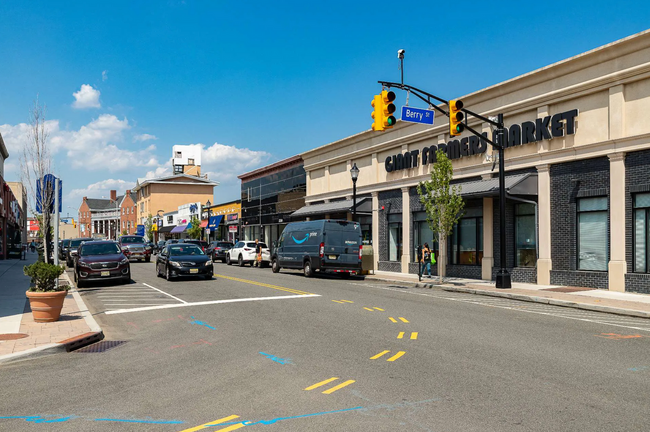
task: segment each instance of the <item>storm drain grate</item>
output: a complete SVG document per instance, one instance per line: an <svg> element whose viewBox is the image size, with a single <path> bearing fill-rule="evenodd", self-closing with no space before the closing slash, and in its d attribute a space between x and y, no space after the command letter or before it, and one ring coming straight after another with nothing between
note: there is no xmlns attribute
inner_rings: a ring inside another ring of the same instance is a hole
<svg viewBox="0 0 650 432"><path fill-rule="evenodd" d="M114 340L108 341L104 340L82 348L76 350L73 352L82 353L101 353L106 351L110 349L126 343L126 341L122 341Z"/></svg>
<svg viewBox="0 0 650 432"><path fill-rule="evenodd" d="M7 334L0 334L0 341L4 341L15 340L25 338L29 336L28 334L20 333L9 333Z"/></svg>

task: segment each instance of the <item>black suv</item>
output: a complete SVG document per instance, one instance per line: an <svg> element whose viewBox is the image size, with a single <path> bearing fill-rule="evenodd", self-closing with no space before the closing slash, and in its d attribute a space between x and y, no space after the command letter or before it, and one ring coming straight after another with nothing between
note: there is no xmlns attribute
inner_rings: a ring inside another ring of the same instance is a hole
<svg viewBox="0 0 650 432"><path fill-rule="evenodd" d="M217 241L213 241L208 248L207 254L211 256L213 261L221 260L224 264L226 261L226 256L227 252L235 245L231 242Z"/></svg>

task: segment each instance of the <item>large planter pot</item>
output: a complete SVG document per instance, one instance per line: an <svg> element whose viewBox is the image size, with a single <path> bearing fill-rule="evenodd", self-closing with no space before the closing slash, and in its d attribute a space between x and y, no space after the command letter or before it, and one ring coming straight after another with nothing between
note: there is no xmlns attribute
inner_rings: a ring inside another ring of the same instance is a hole
<svg viewBox="0 0 650 432"><path fill-rule="evenodd" d="M29 300L33 316L35 322L51 322L58 321L63 306L64 300L67 294L67 291L46 292L33 292L27 291L26 294Z"/></svg>

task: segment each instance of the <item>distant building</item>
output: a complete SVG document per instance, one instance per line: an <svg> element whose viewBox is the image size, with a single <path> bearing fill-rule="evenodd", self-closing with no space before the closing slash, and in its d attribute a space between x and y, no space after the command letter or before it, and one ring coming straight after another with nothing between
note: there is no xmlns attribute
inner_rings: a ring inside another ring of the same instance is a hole
<svg viewBox="0 0 650 432"><path fill-rule="evenodd" d="M18 202L21 209L20 216L19 220L17 221L21 232L21 240L23 244L27 243L27 195L26 190L24 186L21 182L7 182L15 197Z"/></svg>
<svg viewBox="0 0 650 432"><path fill-rule="evenodd" d="M120 214L120 233L132 234L136 234L137 217L136 212L137 194L128 189L119 204Z"/></svg>
<svg viewBox="0 0 650 432"><path fill-rule="evenodd" d="M172 160L173 166L173 174L185 174L197 176L201 176L201 147L197 145L173 145L173 156Z"/></svg>
<svg viewBox="0 0 650 432"><path fill-rule="evenodd" d="M22 184L16 184L15 189L18 194L18 199L9 183L4 182L4 162L9 156L5 144L0 134L0 259L15 258L19 258L21 253L23 238L23 231L26 231L26 219L25 214L26 200Z"/></svg>
<svg viewBox="0 0 650 432"><path fill-rule="evenodd" d="M102 199L84 197L81 205L79 209L79 235L82 237L103 237L111 239L116 239L120 234L120 206L123 196L117 196L117 190L110 190L110 199L100 198Z"/></svg>

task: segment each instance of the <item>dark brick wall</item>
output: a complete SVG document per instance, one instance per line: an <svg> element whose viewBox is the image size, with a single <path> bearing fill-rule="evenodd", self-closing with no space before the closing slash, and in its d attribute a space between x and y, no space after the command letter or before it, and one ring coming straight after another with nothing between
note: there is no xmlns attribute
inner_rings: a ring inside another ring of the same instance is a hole
<svg viewBox="0 0 650 432"><path fill-rule="evenodd" d="M550 168L552 244L551 249L551 254L553 269L551 273L551 284L599 288L607 288L608 272L577 271L577 198L592 196L609 196L609 158L601 157L553 165ZM607 236L609 240L609 228Z"/></svg>
<svg viewBox="0 0 650 432"><path fill-rule="evenodd" d="M626 251L627 273L625 279L625 290L631 292L650 293L650 275L646 274L634 274L634 227L633 194L640 192L646 192L650 191L650 150L628 153L625 159L626 172L625 199L626 214L625 218L626 232L625 238L626 244Z"/></svg>
<svg viewBox="0 0 650 432"><path fill-rule="evenodd" d="M395 272L400 273L401 271L401 262L392 261L379 261L378 264L378 270L380 271Z"/></svg>
<svg viewBox="0 0 650 432"><path fill-rule="evenodd" d="M514 213L516 201L506 200L506 268L512 268L515 264L515 252L514 250L515 240ZM501 264L500 241L501 236L500 223L500 204L498 198L493 198L493 227L494 249L494 267L500 268Z"/></svg>
<svg viewBox="0 0 650 432"><path fill-rule="evenodd" d="M447 265L447 276L474 279L482 279L482 266L464 265Z"/></svg>
<svg viewBox="0 0 650 432"><path fill-rule="evenodd" d="M629 292L635 292L639 293L650 294L650 274L641 274L629 273L625 275L625 290Z"/></svg>
<svg viewBox="0 0 650 432"><path fill-rule="evenodd" d="M388 236L388 214L402 214L402 193L400 189L394 190L379 192L378 196L379 214L379 228L378 226L379 242L378 246L380 263L383 261L388 263L388 247L389 243ZM380 264L379 268L379 270L401 272L401 266L396 270L383 270ZM385 207L383 211L381 210L382 206Z"/></svg>

